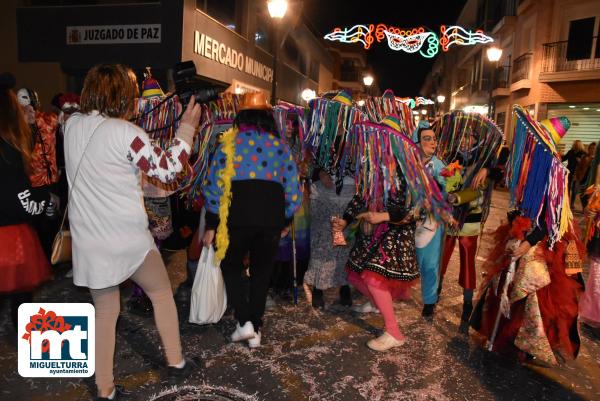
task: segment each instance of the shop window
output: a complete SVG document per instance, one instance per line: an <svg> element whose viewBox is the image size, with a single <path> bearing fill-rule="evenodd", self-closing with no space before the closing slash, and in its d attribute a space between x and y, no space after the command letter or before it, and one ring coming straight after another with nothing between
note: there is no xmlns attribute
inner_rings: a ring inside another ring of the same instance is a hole
<svg viewBox="0 0 600 401"><path fill-rule="evenodd" d="M241 19L242 12L243 0L196 0L196 8L202 11L233 31L242 34L242 17Z"/></svg>
<svg viewBox="0 0 600 401"><path fill-rule="evenodd" d="M567 48L567 60L573 60L590 59L594 33L595 17L588 18L570 21ZM598 54L598 46L596 49L596 54Z"/></svg>

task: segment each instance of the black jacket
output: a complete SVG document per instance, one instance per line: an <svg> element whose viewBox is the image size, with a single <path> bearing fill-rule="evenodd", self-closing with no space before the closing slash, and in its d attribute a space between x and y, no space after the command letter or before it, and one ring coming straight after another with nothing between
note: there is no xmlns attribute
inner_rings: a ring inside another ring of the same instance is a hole
<svg viewBox="0 0 600 401"><path fill-rule="evenodd" d="M0 139L0 182L2 182L3 187L0 193L0 226L5 226L26 223L30 222L34 216L39 215L44 213L50 198L49 192L43 188L32 188L27 174L24 168L21 153L2 139Z"/></svg>

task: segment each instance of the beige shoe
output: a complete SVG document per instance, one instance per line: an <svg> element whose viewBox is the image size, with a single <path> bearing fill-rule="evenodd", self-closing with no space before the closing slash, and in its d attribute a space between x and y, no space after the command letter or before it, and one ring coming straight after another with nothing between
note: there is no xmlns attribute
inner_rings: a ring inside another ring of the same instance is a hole
<svg viewBox="0 0 600 401"><path fill-rule="evenodd" d="M406 341L405 339L401 340L398 340L388 333L384 331L384 334L377 338L368 341L367 345L370 349L381 352L386 351L392 348L402 346Z"/></svg>

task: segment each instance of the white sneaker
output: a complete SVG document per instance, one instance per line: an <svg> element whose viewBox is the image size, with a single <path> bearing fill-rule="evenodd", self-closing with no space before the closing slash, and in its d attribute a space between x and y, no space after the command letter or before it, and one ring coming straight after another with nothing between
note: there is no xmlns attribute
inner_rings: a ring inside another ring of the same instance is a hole
<svg viewBox="0 0 600 401"><path fill-rule="evenodd" d="M237 342L250 339L254 337L256 333L255 333L253 325L249 320L243 326L239 326L239 321L236 326L236 330L232 333L231 338L231 342Z"/></svg>
<svg viewBox="0 0 600 401"><path fill-rule="evenodd" d="M377 338L368 341L367 345L370 349L381 352L386 351L392 348L402 346L407 340L398 340L388 333L384 331L384 334Z"/></svg>
<svg viewBox="0 0 600 401"><path fill-rule="evenodd" d="M369 302L367 302L361 305L356 305L352 307L352 311L359 313L379 313L379 310L375 307Z"/></svg>
<svg viewBox="0 0 600 401"><path fill-rule="evenodd" d="M261 332L259 331L258 330L255 334L255 336L249 339L248 340L248 344L249 348L257 348L261 346Z"/></svg>

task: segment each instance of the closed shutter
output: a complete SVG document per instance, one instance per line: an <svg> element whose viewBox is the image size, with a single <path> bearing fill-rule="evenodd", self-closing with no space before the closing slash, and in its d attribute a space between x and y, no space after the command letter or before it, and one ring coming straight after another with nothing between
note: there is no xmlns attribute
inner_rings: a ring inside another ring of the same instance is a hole
<svg viewBox="0 0 600 401"><path fill-rule="evenodd" d="M600 110L600 103L596 104L574 104L576 108L570 108L568 104L553 105L551 104L548 105L548 118L566 116L571 121L571 127L561 141L558 148L564 153L570 149L572 144L576 140L580 140L586 145L592 142L596 142L600 140ZM584 110L585 107L589 110Z"/></svg>

